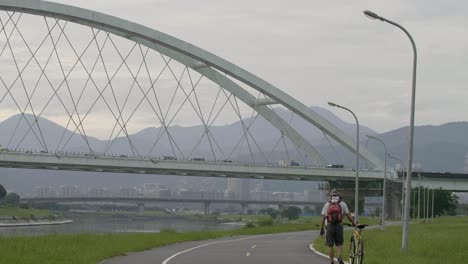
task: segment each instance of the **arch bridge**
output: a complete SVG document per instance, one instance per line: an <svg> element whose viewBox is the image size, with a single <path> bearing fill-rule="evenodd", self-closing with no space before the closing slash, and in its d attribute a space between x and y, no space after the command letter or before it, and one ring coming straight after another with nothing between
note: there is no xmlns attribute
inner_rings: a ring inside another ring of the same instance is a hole
<svg viewBox="0 0 468 264"><path fill-rule="evenodd" d="M0 77L0 109L11 116L2 122L0 167L46 169L205 176L277 179L318 180L333 178L353 178L355 173L352 168L326 168L330 163L317 149L318 140L307 137L308 132L315 131L334 148L342 147L353 154L357 143L348 135L310 108L280 89L238 66L194 45L156 30L112 16L81 8L46 1L0 0L0 55L2 66ZM362 179L382 179L383 162L361 145L360 155L371 169L362 170Z"/></svg>

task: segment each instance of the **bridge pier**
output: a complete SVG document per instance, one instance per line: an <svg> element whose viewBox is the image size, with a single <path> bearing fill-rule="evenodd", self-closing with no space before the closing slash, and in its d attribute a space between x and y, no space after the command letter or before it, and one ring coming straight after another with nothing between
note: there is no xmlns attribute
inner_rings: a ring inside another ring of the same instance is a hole
<svg viewBox="0 0 468 264"><path fill-rule="evenodd" d="M247 210L248 204L245 203L241 203L241 214L243 215L247 214Z"/></svg>
<svg viewBox="0 0 468 264"><path fill-rule="evenodd" d="M203 203L204 207L204 215L207 216L209 215L209 211L210 203L212 203L207 201Z"/></svg>
<svg viewBox="0 0 468 264"><path fill-rule="evenodd" d="M402 183L400 182L391 181L387 181L387 190L386 205L385 203L386 209L386 219L392 219L401 218L402 205L401 200L402 202Z"/></svg>
<svg viewBox="0 0 468 264"><path fill-rule="evenodd" d="M138 210L136 211L138 211L138 215L142 216L144 213L144 203L138 203L137 206L138 206Z"/></svg>

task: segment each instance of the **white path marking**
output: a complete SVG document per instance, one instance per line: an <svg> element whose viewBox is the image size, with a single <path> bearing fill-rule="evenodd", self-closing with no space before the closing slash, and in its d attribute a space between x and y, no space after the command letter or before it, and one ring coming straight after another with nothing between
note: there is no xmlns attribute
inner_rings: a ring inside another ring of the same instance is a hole
<svg viewBox="0 0 468 264"><path fill-rule="evenodd" d="M257 245L254 245L250 248L252 249L256 248Z"/></svg>
<svg viewBox="0 0 468 264"><path fill-rule="evenodd" d="M252 254L250 252L246 252L246 256L248 257Z"/></svg>
<svg viewBox="0 0 468 264"><path fill-rule="evenodd" d="M251 237L236 239L232 240L218 241L205 244L201 245L176 253L169 257L165 259L162 263L163 264L167 264L169 261L177 256L190 251L203 247L215 244L219 244L233 242L245 240L250 239L257 238L265 236L266 235L262 235L258 236Z"/></svg>

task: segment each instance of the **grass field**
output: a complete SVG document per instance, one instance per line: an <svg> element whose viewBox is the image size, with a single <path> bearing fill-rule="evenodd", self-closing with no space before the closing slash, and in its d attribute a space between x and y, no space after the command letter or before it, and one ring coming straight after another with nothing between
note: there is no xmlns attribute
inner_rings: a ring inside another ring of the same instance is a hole
<svg viewBox="0 0 468 264"><path fill-rule="evenodd" d="M115 256L121 255L127 252L134 252L162 246L173 243L188 241L209 239L228 236L263 234L317 229L316 222L305 220L301 223L275 224L268 226L263 226L225 231L207 231L178 233L170 230L154 234L89 234L67 235L53 235L34 237L0 237L0 263L31 264L41 263L56 264L60 263L75 264L84 264L97 263L105 259Z"/></svg>
<svg viewBox="0 0 468 264"><path fill-rule="evenodd" d="M405 252L401 252L401 238L402 232L400 226L391 226L382 231L380 229L366 230L363 233L365 241L365 252L364 263L369 264L398 264L402 263L421 264L468 263L468 252L467 248L468 242L468 217L445 217L434 219L433 223L412 224L410 227L408 244L410 248ZM324 244L324 238L319 238L314 243L315 248L326 254L328 250ZM349 243L351 231L345 232L345 243L343 256L347 256L347 250Z"/></svg>
<svg viewBox="0 0 468 264"><path fill-rule="evenodd" d="M26 209L14 207L1 207L0 210L0 216L10 216L26 218L30 218L31 215L34 215L36 217L45 217L51 215L51 213L49 210L31 209Z"/></svg>

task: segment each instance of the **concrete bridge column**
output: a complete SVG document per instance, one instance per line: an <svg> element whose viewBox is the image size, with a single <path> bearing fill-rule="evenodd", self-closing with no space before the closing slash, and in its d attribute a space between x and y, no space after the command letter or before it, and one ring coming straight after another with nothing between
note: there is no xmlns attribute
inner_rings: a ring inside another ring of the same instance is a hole
<svg viewBox="0 0 468 264"><path fill-rule="evenodd" d="M392 219L401 218L402 206L402 183L398 182L387 181L387 186L386 208L386 215L387 215L386 219Z"/></svg>
<svg viewBox="0 0 468 264"><path fill-rule="evenodd" d="M209 215L209 210L210 202L205 202L203 203L204 207L204 214L205 216Z"/></svg>
<svg viewBox="0 0 468 264"><path fill-rule="evenodd" d="M142 216L144 213L144 203L139 203L137 204L138 208L138 215Z"/></svg>
<svg viewBox="0 0 468 264"><path fill-rule="evenodd" d="M247 214L247 210L248 204L244 203L241 203L241 214L243 214L243 215Z"/></svg>

